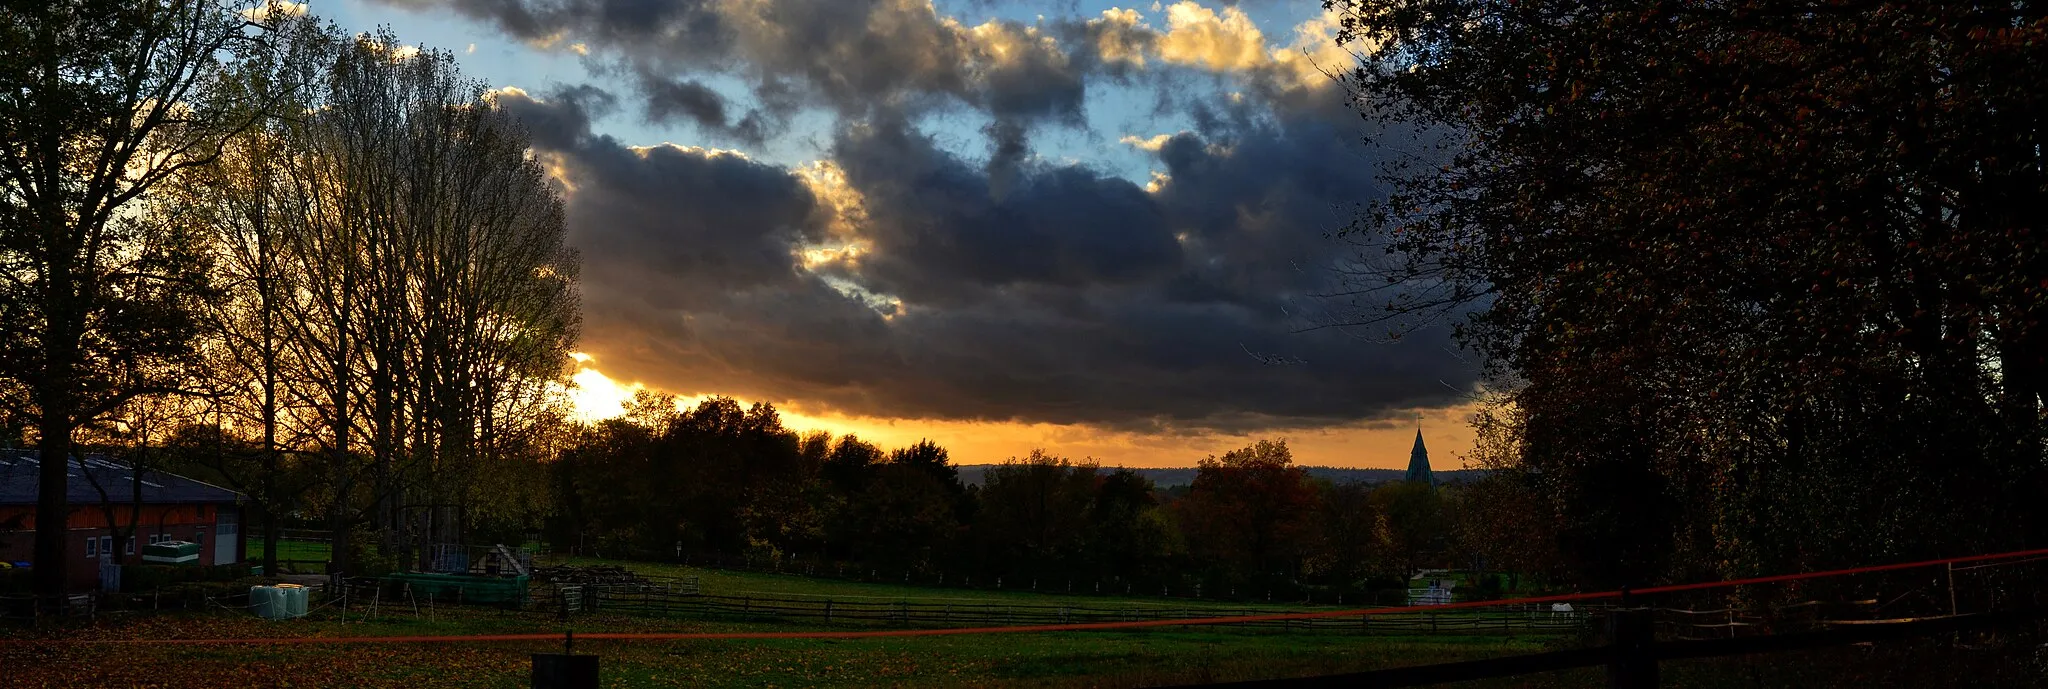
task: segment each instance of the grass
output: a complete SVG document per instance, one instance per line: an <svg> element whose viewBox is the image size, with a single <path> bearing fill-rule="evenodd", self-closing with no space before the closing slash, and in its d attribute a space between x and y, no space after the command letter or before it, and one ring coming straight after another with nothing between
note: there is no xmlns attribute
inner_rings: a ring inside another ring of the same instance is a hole
<svg viewBox="0 0 2048 689"><path fill-rule="evenodd" d="M1481 657L1541 649L1541 640L1471 637L1432 638L1162 630L1124 633L1062 633L836 640L581 641L576 650L603 656L605 687L898 686L1130 686L1321 673ZM530 653L556 651L560 644L531 642L420 644L248 646L121 646L117 657L100 647L69 643L0 644L0 667L8 667L9 687L275 685L288 678L293 686L417 687L421 686L524 687ZM419 635L554 632L560 625L543 618L481 610L444 608L415 618L409 610L374 621L341 623L330 608L307 620L268 622L230 613L167 616L107 622L63 635L72 640L194 637ZM803 628L786 624L709 623L622 617L577 618L577 631L791 631Z"/></svg>
<svg viewBox="0 0 2048 689"><path fill-rule="evenodd" d="M676 577L697 577L703 593L722 596L809 597L838 600L981 603L1019 605L1071 605L1079 607L1114 607L1135 606L1198 610L1270 610L1327 609L1332 606L1304 606L1297 603L1237 603L1174 597L1073 594L1055 591L936 587L877 582L864 582L771 573L710 569L672 564L623 561L593 558L546 558L536 564L619 565L645 575Z"/></svg>
<svg viewBox="0 0 2048 689"><path fill-rule="evenodd" d="M280 539L278 543L278 557L281 562L291 562L300 563L297 569L311 571L319 571L322 567L318 564L308 565L304 563L324 563L329 559L331 551L329 543L319 541L313 541ZM261 538L252 537L246 543L244 557L245 561L253 563L261 563L263 556L263 544ZM292 569L289 565L280 564L281 568Z"/></svg>
<svg viewBox="0 0 2048 689"><path fill-rule="evenodd" d="M1191 628L1149 630L826 640L580 641L576 650L602 655L606 687L1138 686L1327 673L1532 652L1555 640L1547 637L1393 636ZM554 642L249 646L121 646L118 657L75 641L129 639L456 635L560 632L561 622L545 614L480 609L382 604L377 618L365 621L360 605L344 620L332 606L302 620L271 622L228 611L104 620L82 630L10 632L27 644L0 644L0 667L12 668L1 683L22 687L275 685L287 678L293 686L418 687L422 686L525 687L532 653L559 650ZM705 592L723 595L814 596L844 599L983 602L1000 605L1067 604L1092 606L1163 605L1194 611L1285 608L1194 601L934 588L583 559L577 564L623 564L647 575L697 577ZM576 632L802 631L829 628L807 622L737 622L595 614L572 619Z"/></svg>
<svg viewBox="0 0 2048 689"><path fill-rule="evenodd" d="M1133 687L1328 674L1545 651L1555 640L1499 637L1407 637L1154 630L1141 632L1050 633L841 640L578 641L577 652L600 654L604 687ZM561 628L549 619L484 610L443 608L414 617L409 610L368 622L341 622L329 608L306 620L268 622L229 612L110 620L65 632L0 631L23 643L0 643L0 682L10 687L148 686L443 687L527 687L531 653L559 651L554 642L244 646L85 645L75 641L151 638L410 635L554 632ZM1954 647L1931 641L1665 663L1662 686L1678 688L1915 686L1919 687L2040 686L2041 675L2026 663L2027 644L2009 645L2005 651ZM576 631L793 631L794 625L690 622L620 617L576 619ZM1602 686L1602 667L1447 685L1470 688Z"/></svg>
<svg viewBox="0 0 2048 689"><path fill-rule="evenodd" d="M1135 687L1329 674L1532 653L1575 642L1556 636L1402 636L1164 628L1144 630L825 640L789 639L577 642L577 651L601 655L604 687ZM137 617L104 617L86 628L0 630L0 683L10 687L146 686L475 687L527 687L531 653L559 651L559 642L505 642L180 646L148 645L96 646L79 641L144 639L452 635L558 633L564 626L550 615L476 608L386 605L367 622L359 605L345 619L331 606L305 619L272 623L232 611ZM1949 647L1942 643L1896 643L1790 653L1665 663L1664 687L2040 686L2042 676L2027 662L2024 643L2018 653ZM709 592L917 599L948 597L1014 604L1067 600L1103 605L1163 602L1008 591L949 590L630 563L649 575L696 576ZM571 620L576 632L776 632L820 629L810 623L713 621L593 614ZM1466 688L1600 686L1602 667L1446 685Z"/></svg>

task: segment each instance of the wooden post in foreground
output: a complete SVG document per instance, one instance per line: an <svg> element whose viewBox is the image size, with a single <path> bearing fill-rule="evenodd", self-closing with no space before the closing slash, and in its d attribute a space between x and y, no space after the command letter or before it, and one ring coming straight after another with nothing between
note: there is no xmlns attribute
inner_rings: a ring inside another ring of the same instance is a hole
<svg viewBox="0 0 2048 689"><path fill-rule="evenodd" d="M1654 630L1651 610L1645 608L1613 609L1607 621L1607 636L1614 655L1608 666L1609 689L1654 689L1659 686L1659 671L1656 659L1647 654L1648 646L1653 641Z"/></svg>
<svg viewBox="0 0 2048 689"><path fill-rule="evenodd" d="M578 655L573 653L573 632L565 632L565 644L563 653L532 653L531 689L597 689L599 685L599 655Z"/></svg>

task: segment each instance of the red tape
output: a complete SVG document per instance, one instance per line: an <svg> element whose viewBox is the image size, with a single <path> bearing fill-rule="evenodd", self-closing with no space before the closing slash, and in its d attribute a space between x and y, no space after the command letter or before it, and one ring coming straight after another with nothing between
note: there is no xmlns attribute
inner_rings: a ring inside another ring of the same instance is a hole
<svg viewBox="0 0 2048 689"><path fill-rule="evenodd" d="M854 631L684 633L576 633L578 640L733 640L760 639L842 639L1109 630L1177 626L1198 626L1444 611L1514 605L1556 603L1619 598L1621 590L1484 601L1471 601L1434 605L1161 620L960 628ZM349 643L408 643L561 641L563 634L526 634L425 636L295 637L226 639L177 639L59 640L55 643L197 645L244 644L267 645ZM1630 589L1630 596L1648 595L1804 580L2014 558L2048 556L2048 549L2028 550L1834 570ZM48 643L48 641L0 640L0 645Z"/></svg>

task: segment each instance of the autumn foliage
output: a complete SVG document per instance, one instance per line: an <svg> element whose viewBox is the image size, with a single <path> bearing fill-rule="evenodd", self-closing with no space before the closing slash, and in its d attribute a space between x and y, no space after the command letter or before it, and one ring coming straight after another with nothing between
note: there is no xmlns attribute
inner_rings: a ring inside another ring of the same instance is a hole
<svg viewBox="0 0 2048 689"><path fill-rule="evenodd" d="M1372 46L1348 79L1367 118L1431 142L1387 175L1388 194L1352 232L1376 268L1358 287L1376 296L1369 312L1401 319L1451 318L1492 366L1516 445L1511 466L1557 518L1558 537L1582 578L1608 584L1808 569L2038 545L2048 538L2043 405L2048 395L2048 242L2042 145L2048 8L2041 3L1807 2L1511 2L1488 0L1333 0L1347 33Z"/></svg>

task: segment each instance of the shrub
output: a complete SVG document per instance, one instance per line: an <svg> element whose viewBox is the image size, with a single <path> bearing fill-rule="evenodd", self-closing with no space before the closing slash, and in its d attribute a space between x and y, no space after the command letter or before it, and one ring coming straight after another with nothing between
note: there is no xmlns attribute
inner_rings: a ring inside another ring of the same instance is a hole
<svg viewBox="0 0 2048 689"><path fill-rule="evenodd" d="M5 567L0 569L0 594L26 593L32 590L31 570L26 568Z"/></svg>
<svg viewBox="0 0 2048 689"><path fill-rule="evenodd" d="M1498 575L1486 575L1477 582L1475 596L1476 600L1497 600L1502 596L1503 587L1502 578Z"/></svg>
<svg viewBox="0 0 2048 689"><path fill-rule="evenodd" d="M189 607L197 607L210 599L215 603L230 608L238 608L246 605L250 587L267 583L260 577L244 577L238 579L211 581L187 581L177 582L164 586L158 595L165 601L181 601Z"/></svg>
<svg viewBox="0 0 2048 689"><path fill-rule="evenodd" d="M121 575L122 590L128 592L146 592L176 584L190 582L220 582L238 579L247 575L248 564L233 564L206 566L143 565L123 565Z"/></svg>

